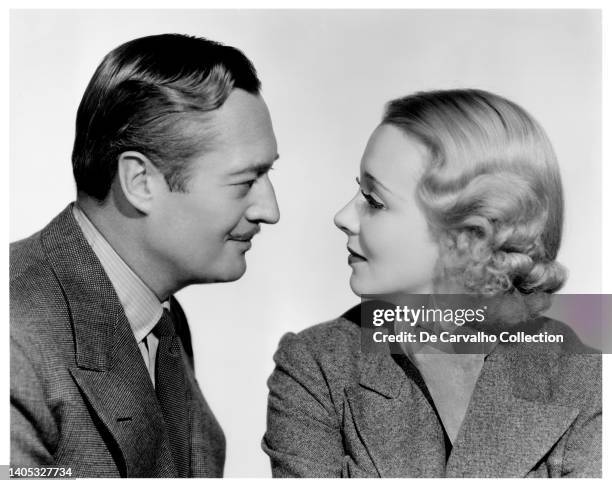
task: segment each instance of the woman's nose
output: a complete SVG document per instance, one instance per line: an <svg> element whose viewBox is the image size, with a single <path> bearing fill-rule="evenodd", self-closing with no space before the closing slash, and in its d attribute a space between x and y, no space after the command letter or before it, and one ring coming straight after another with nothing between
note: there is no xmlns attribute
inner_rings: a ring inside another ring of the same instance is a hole
<svg viewBox="0 0 612 486"><path fill-rule="evenodd" d="M356 200L358 194L350 200L334 217L334 224L342 231L347 234L359 234L359 215L356 206Z"/></svg>

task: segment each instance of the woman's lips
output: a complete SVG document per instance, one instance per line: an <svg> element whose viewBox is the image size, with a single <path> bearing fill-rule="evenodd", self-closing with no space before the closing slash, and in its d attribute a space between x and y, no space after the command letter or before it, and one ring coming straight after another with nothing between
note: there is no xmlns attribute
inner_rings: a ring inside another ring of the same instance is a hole
<svg viewBox="0 0 612 486"><path fill-rule="evenodd" d="M360 254L356 252L349 247L347 245L347 247L349 254L348 261L349 265L355 263L361 262L365 262L366 260L367 259Z"/></svg>

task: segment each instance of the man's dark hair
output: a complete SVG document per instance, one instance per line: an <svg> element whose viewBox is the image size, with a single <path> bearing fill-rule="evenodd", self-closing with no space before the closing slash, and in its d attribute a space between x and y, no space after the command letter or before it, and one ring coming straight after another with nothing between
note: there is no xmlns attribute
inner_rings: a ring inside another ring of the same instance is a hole
<svg viewBox="0 0 612 486"><path fill-rule="evenodd" d="M202 125L195 127L193 121L197 119L205 120L205 114L221 107L234 87L258 95L261 85L253 65L241 51L207 39L177 34L164 34L136 39L123 44L107 54L98 67L87 87L77 112L75 141L72 155L73 171L78 191L83 192L99 200L105 200L116 173L119 154L133 149L147 156L162 172L172 190L183 191L187 176L187 161L206 147L211 138L203 135Z"/></svg>

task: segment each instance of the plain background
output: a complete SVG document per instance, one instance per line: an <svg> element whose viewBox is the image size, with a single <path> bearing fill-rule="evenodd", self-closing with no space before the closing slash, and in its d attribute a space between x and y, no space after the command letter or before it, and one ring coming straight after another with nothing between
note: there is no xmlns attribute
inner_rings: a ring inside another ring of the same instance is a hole
<svg viewBox="0 0 612 486"><path fill-rule="evenodd" d="M10 27L10 241L21 239L40 229L75 197L70 162L76 110L86 85L103 55L122 42L145 35L174 32L205 36L240 48L253 61L263 82L263 95L270 108L281 156L272 175L281 211L281 221L277 226L264 227L248 255L248 272L240 281L228 284L190 287L177 294L190 320L196 355L196 372L204 393L225 432L228 444L226 476L268 477L270 465L259 444L265 428L267 390L265 382L273 368L272 357L281 335L335 317L358 301L349 288L344 235L333 226L332 217L354 194L359 160L368 137L380 119L385 101L422 89L473 87L491 90L521 104L543 124L557 151L566 193L566 225L559 260L571 270L564 293L596 293L601 291L601 19L598 11L486 11L346 11L206 11L67 11L12 11Z"/></svg>

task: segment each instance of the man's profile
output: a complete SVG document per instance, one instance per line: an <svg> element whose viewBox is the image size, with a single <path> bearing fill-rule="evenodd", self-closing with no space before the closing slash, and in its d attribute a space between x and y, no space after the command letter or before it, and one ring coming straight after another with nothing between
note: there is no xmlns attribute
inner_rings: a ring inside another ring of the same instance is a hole
<svg viewBox="0 0 612 486"><path fill-rule="evenodd" d="M252 63L237 49L201 38L170 34L135 39L116 48L104 58L88 85L78 110L72 162L78 197L41 231L10 246L11 346L11 466L70 466L73 476L98 477L222 477L225 455L225 438L195 379L190 334L185 316L173 293L190 284L233 281L246 271L245 254L262 223L276 224L280 216L268 171L278 156L270 115L260 93L260 83Z"/></svg>

